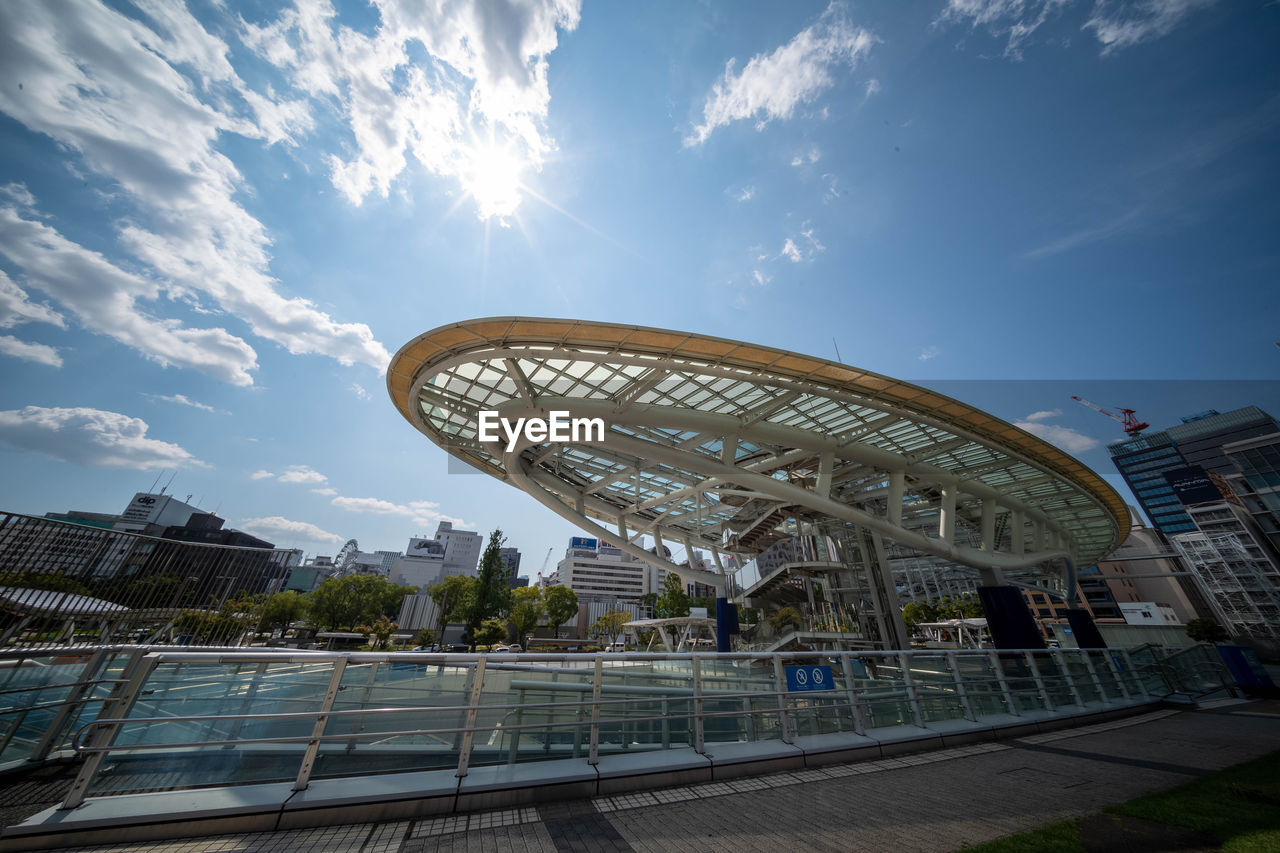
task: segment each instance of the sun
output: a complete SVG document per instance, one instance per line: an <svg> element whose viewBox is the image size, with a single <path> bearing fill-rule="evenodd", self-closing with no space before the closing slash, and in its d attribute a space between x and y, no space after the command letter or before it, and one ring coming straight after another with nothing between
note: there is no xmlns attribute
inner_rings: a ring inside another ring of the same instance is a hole
<svg viewBox="0 0 1280 853"><path fill-rule="evenodd" d="M479 216L483 221L493 217L501 218L513 214L521 201L521 175L528 163L508 145L502 146L490 143L480 143L469 152L462 179L463 187L476 202Z"/></svg>

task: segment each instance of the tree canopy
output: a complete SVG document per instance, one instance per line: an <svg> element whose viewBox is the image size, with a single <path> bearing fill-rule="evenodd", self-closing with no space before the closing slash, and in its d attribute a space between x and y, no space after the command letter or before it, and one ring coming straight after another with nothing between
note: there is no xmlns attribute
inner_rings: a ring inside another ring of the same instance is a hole
<svg viewBox="0 0 1280 853"><path fill-rule="evenodd" d="M472 647L478 642L477 631L485 620L503 616L509 612L511 605L510 571L502 559L500 551L505 541L505 537L500 529L494 529L481 558L475 586L475 593L465 615L466 630Z"/></svg>
<svg viewBox="0 0 1280 853"><path fill-rule="evenodd" d="M567 587L558 585L549 587L545 591L543 597L549 623L555 636L559 637L559 628L563 623L578 613L578 598L576 593Z"/></svg>
<svg viewBox="0 0 1280 853"><path fill-rule="evenodd" d="M513 604L509 618L515 629L518 641L523 643L527 637L535 631L541 618L546 612L542 590L537 587L518 587L513 592Z"/></svg>
<svg viewBox="0 0 1280 853"><path fill-rule="evenodd" d="M655 605L655 615L659 618L672 618L689 616L691 606L690 598L686 591L682 578L674 572L668 572L663 584L663 590Z"/></svg>
<svg viewBox="0 0 1280 853"><path fill-rule="evenodd" d="M327 578L309 597L309 612L312 623L324 630L332 630L376 622L380 616L396 616L405 596L414 591L412 587L394 585L380 575L349 575L338 578Z"/></svg>

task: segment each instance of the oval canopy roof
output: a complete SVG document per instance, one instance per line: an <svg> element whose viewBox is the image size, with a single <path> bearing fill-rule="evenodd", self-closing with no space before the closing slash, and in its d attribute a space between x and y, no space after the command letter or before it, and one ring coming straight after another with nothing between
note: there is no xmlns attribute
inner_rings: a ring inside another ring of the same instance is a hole
<svg viewBox="0 0 1280 853"><path fill-rule="evenodd" d="M404 418L455 457L523 489L560 514L638 556L641 534L702 548L751 555L779 537L771 532L791 519L833 518L862 525L908 547L971 566L1015 570L1063 556L1088 566L1114 548L1129 527L1125 502L1095 472L1059 449L998 418L928 389L827 360L721 338L611 323L508 317L471 320L435 328L403 346L389 365L386 386ZM567 410L573 417L600 417L607 426L604 441L568 443L520 440L515 446L478 440L478 417L484 409L513 420Z"/></svg>

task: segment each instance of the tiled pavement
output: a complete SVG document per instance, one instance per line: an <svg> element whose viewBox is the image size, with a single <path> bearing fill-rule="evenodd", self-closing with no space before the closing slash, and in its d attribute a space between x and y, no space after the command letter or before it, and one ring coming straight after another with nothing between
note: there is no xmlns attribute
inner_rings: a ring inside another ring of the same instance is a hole
<svg viewBox="0 0 1280 853"><path fill-rule="evenodd" d="M576 801L419 820L85 848L94 853L181 853L273 851L338 851L354 853L415 853L419 851L526 851L542 853L599 853L693 849L710 853L761 853L779 851L944 851L1077 816L1280 749L1280 715L1256 713L1249 704L1204 711L1162 711L1082 728L874 761Z"/></svg>

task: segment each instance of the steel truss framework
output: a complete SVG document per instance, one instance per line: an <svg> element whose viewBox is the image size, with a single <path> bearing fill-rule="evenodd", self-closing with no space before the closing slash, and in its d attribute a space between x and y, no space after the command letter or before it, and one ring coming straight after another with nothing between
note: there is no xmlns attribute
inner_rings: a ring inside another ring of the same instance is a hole
<svg viewBox="0 0 1280 853"><path fill-rule="evenodd" d="M1114 549L1129 524L1124 502L1098 475L1060 450L997 418L927 389L829 361L729 340L618 324L527 318L490 318L442 326L407 343L390 363L387 390L403 417L453 456L525 491L559 515L630 553L693 580L724 587L722 552L750 558L774 541L814 522L843 522L908 550L990 573L1014 573L1055 563L1068 574ZM493 410L508 420L566 410L573 417L602 417L607 427L603 442L586 444L519 441L514 445L478 441L477 422L481 410ZM674 565L640 546L642 536L712 552L718 572Z"/></svg>

